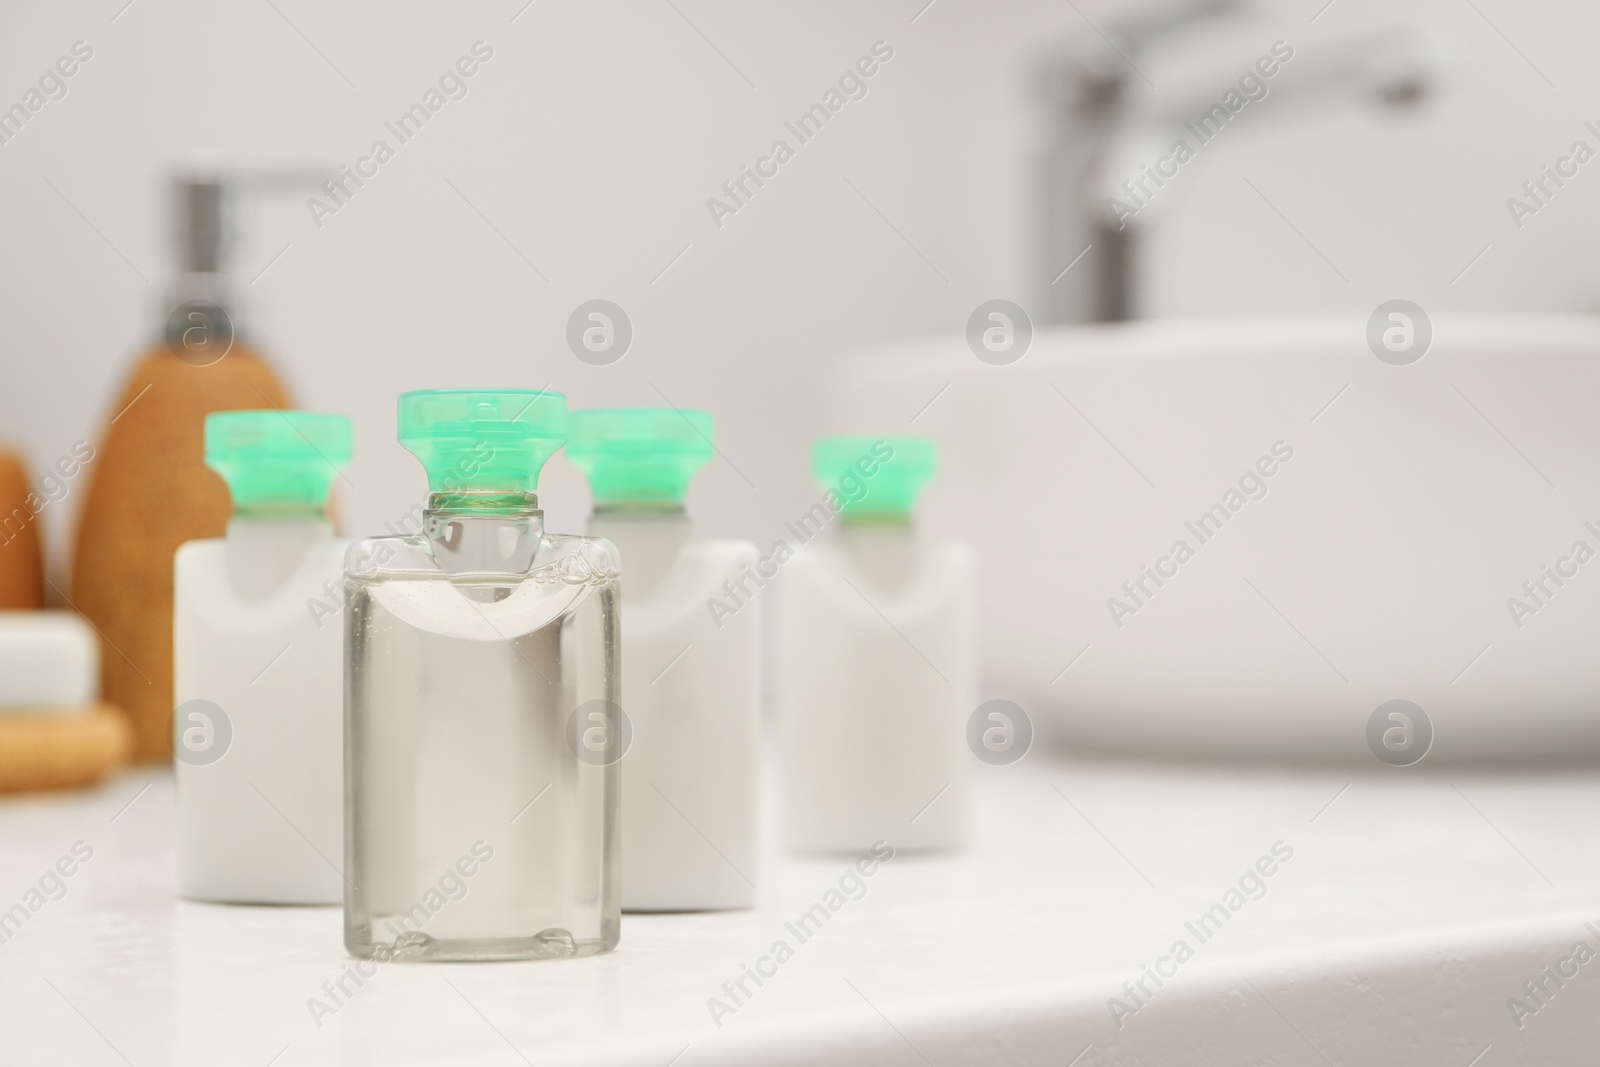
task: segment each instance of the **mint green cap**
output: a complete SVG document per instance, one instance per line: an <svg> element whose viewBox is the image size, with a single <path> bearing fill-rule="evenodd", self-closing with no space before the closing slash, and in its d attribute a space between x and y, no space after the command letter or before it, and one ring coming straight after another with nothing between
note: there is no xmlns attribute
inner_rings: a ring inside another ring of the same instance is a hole
<svg viewBox="0 0 1600 1067"><path fill-rule="evenodd" d="M217 411L206 416L204 426L204 457L206 465L218 473L229 486L236 513L269 512L322 513L333 481L352 456L352 431L350 419L340 415L287 410Z"/></svg>
<svg viewBox="0 0 1600 1067"><path fill-rule="evenodd" d="M917 437L870 437L836 436L819 439L813 448L812 467L816 481L839 494L846 517L899 520L909 516L924 485L931 479L937 468L936 448L930 439Z"/></svg>
<svg viewBox="0 0 1600 1067"><path fill-rule="evenodd" d="M587 409L572 413L567 454L588 479L596 502L682 504L692 477L713 455L713 420L708 412L667 408Z"/></svg>
<svg viewBox="0 0 1600 1067"><path fill-rule="evenodd" d="M562 393L537 390L481 390L449 389L412 391L401 395L398 404L398 440L423 463L431 493L455 493L470 491L534 492L542 466L565 443L567 432L567 400Z"/></svg>

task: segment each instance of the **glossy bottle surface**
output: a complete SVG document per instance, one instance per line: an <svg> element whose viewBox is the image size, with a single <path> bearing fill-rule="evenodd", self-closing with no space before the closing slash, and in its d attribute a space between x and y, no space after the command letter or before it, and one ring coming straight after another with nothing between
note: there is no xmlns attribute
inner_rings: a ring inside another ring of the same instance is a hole
<svg viewBox="0 0 1600 1067"><path fill-rule="evenodd" d="M620 761L618 570L615 554L604 541L543 533L540 512L472 516L428 511L424 534L357 541L346 556L346 945L353 955L382 959L486 960L585 956L611 949L619 938L618 798Z"/></svg>

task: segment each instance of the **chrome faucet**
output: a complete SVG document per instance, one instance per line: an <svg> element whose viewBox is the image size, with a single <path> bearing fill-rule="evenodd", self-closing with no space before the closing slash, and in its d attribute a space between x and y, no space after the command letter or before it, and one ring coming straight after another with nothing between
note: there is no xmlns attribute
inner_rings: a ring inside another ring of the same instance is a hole
<svg viewBox="0 0 1600 1067"><path fill-rule="evenodd" d="M1192 0L1175 8L1113 24L1045 61L1039 81L1043 103L1043 147L1037 181L1036 275L1042 288L1039 319L1043 324L1124 321L1141 314L1136 292L1141 223L1129 218L1139 185L1130 198L1128 178L1149 190L1148 166L1135 173L1116 172L1132 137L1153 132L1178 135L1215 106L1215 99L1188 97L1173 104L1162 100L1139 67L1151 45L1246 8L1242 0ZM1397 108L1423 99L1434 80L1430 42L1419 30L1398 28L1332 46L1298 48L1282 82L1271 85L1272 111L1282 114L1285 98L1295 105L1368 97ZM1219 77L1216 96L1233 88Z"/></svg>

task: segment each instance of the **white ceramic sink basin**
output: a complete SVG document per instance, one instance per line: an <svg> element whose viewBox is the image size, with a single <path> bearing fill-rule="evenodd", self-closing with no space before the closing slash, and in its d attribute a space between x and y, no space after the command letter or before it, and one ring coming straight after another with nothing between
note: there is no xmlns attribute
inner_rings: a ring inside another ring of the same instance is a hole
<svg viewBox="0 0 1600 1067"><path fill-rule="evenodd" d="M842 428L929 433L942 443L942 471L920 511L925 525L980 549L986 698L1004 697L1053 716L1082 744L1182 751L1371 758L1366 730L1376 708L1394 698L1415 702L1435 728L1432 760L1594 755L1600 748L1600 554L1600 481L1600 320L1586 317L1437 317L1426 356L1405 367L1380 361L1368 347L1364 318L1172 322L1040 331L1020 362L998 367L977 360L961 337L915 341L862 354L848 363L836 405Z"/></svg>

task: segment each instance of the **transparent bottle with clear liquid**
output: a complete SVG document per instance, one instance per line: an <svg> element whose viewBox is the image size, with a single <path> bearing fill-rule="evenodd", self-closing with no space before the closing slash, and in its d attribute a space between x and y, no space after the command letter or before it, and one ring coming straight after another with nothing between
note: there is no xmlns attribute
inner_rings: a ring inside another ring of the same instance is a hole
<svg viewBox="0 0 1600 1067"><path fill-rule="evenodd" d="M430 390L401 395L398 439L427 469L430 493L422 533L355 541L346 557L345 942L353 956L386 959L473 960L578 957L608 951L618 942L620 922L618 800L622 736L617 554L604 540L546 533L535 493L540 468L566 440L566 397L547 391Z"/></svg>

